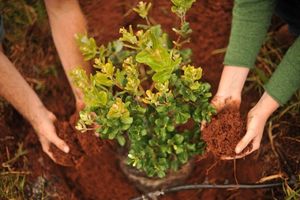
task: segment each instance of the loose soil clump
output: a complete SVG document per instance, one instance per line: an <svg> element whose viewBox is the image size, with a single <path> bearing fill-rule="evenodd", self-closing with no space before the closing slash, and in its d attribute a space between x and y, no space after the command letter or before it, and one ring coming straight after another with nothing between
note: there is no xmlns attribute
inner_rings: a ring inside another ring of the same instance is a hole
<svg viewBox="0 0 300 200"><path fill-rule="evenodd" d="M202 133L202 136L207 145L208 150L218 157L234 157L238 154L235 153L235 148L238 143L242 138L246 132L246 121L242 119L239 110L236 106L227 106L219 113L215 116L212 120L204 129ZM250 144L242 151L241 155L242 154L252 149L252 144Z"/></svg>
<svg viewBox="0 0 300 200"><path fill-rule="evenodd" d="M74 133L74 129L70 126L69 122L57 122L56 124L56 128L58 136L65 141L68 145L70 149L70 151L68 154L63 152L62 151L52 144L50 147L50 151L52 152L54 157L59 164L65 166L75 166L80 164L82 160L83 152Z"/></svg>

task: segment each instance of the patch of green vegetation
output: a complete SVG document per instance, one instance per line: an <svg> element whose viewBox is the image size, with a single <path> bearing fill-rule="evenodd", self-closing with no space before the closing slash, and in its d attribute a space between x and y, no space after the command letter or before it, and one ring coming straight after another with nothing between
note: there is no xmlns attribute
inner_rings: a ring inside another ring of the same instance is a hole
<svg viewBox="0 0 300 200"><path fill-rule="evenodd" d="M191 7L194 0L172 0L172 10L180 19L180 27L171 29L176 33L178 38L172 41L167 33L163 32L161 25L151 23L147 16L152 4L141 2L133 10L146 20L146 24L138 25L138 31L131 26L120 29L121 37L116 41L109 43L106 48L104 45L98 47L95 40L84 35L78 35L77 40L81 51L86 60L91 60L96 71L94 75L88 75L80 67L71 73L75 84L84 94L85 109L80 112L80 119L76 127L83 132L90 129L95 125L99 127L96 131L102 139L115 140L128 151L127 164L145 173L150 177L164 177L171 170L177 170L191 159L194 155L203 153L205 145L200 136L200 122L209 121L215 111L209 102L211 96L209 84L202 81L202 69L189 64L192 50L182 48L185 43L189 41L189 36L192 32L185 18L186 11ZM185 125L190 119L194 124L179 131L178 127Z"/></svg>
<svg viewBox="0 0 300 200"><path fill-rule="evenodd" d="M1 199L10 200L14 199L17 200L21 200L25 199L25 195L24 190L25 188L26 178L29 173L28 171L22 171L18 170L15 166L17 162L18 162L22 163L21 159L27 154L27 151L23 149L23 145L22 144L18 144L18 148L13 157L8 156L7 154L7 161L3 162L1 167L0 168L0 197Z"/></svg>
<svg viewBox="0 0 300 200"><path fill-rule="evenodd" d="M298 175L298 179L296 184L294 184L296 185L292 187L287 183L285 183L283 189L285 193L286 197L285 195L285 200L299 200L300 198L300 175Z"/></svg>

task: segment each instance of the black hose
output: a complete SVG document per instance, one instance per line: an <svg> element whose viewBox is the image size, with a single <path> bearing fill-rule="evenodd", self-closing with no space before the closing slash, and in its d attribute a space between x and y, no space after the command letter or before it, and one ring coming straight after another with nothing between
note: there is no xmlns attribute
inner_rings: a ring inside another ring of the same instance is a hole
<svg viewBox="0 0 300 200"><path fill-rule="evenodd" d="M167 193L179 191L184 190L204 189L259 189L277 187L282 186L282 182L274 182L276 183L260 184L202 184L186 185L173 187L165 189L164 190L151 192L143 195L142 196L131 199L132 200L143 200L149 198L157 197L163 195Z"/></svg>

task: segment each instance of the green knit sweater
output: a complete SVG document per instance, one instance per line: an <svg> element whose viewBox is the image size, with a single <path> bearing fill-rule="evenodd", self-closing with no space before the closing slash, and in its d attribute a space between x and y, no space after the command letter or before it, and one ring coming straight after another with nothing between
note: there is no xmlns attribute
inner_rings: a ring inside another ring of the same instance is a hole
<svg viewBox="0 0 300 200"><path fill-rule="evenodd" d="M276 0L235 0L235 4L233 10L233 15L230 39L227 51L225 56L224 65L254 68L256 57L265 38L274 11ZM274 98L278 103L282 105L286 103L300 86L300 38L298 37L294 43L289 49L281 62L266 85L264 87L268 94Z"/></svg>

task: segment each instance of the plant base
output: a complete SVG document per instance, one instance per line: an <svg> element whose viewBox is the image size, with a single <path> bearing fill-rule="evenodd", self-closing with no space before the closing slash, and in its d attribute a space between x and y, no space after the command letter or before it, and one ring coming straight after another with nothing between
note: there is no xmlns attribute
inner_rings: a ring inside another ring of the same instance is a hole
<svg viewBox="0 0 300 200"><path fill-rule="evenodd" d="M171 171L163 178L153 178L147 177L145 173L141 172L134 168L126 164L125 160L127 159L123 158L122 158L119 163L120 167L121 170L130 181L135 184L135 185L140 191L145 193L163 189L169 187L175 186L183 183L183 181L187 179L191 173L193 169L194 165L194 160L192 159L184 165L177 171Z"/></svg>

